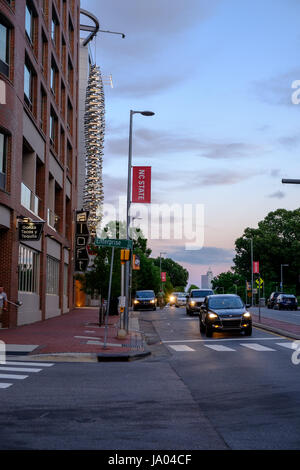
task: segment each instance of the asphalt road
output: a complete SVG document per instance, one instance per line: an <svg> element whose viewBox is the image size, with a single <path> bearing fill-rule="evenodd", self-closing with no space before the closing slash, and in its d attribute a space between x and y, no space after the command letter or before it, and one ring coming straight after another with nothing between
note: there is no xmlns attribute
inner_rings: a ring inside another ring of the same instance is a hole
<svg viewBox="0 0 300 470"><path fill-rule="evenodd" d="M261 316L267 318L271 318L282 321L295 324L300 326L300 310L295 311L285 310L268 309L267 307L261 307ZM258 311L259 311L258 307L253 307L255 308L250 307L249 310L258 315Z"/></svg>
<svg viewBox="0 0 300 470"><path fill-rule="evenodd" d="M158 450L231 449L300 449L300 394L299 365L293 365L292 360L291 340L255 329L252 337L219 333L208 339L199 333L198 318L187 317L184 309L168 308L154 312L141 312L140 319L152 353L147 359L126 363L23 363L11 360L0 369L0 382L10 384L7 388L0 388L1 405L0 416L0 449L21 449Z"/></svg>

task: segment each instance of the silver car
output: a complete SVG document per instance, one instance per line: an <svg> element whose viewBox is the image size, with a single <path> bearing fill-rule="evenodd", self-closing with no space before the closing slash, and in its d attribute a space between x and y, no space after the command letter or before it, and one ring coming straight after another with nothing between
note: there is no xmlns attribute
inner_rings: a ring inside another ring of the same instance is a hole
<svg viewBox="0 0 300 470"><path fill-rule="evenodd" d="M185 306L186 304L186 294L184 293L178 293L176 297L175 306L178 307Z"/></svg>

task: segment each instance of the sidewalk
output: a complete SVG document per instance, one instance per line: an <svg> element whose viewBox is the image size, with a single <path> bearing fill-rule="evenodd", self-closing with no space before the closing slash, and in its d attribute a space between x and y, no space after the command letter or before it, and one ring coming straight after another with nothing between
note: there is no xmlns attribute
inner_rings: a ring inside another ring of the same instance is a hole
<svg viewBox="0 0 300 470"><path fill-rule="evenodd" d="M27 356L31 359L38 359L45 360L47 356L51 356L51 361L55 359L63 361L74 360L99 362L104 361L126 361L144 357L149 354L146 347L143 336L139 329L138 318L136 312L130 312L129 319L129 332L124 338L118 338L118 332L120 328L120 316L109 316L107 324L99 326L99 307L85 307L75 309L66 314L40 322L9 329L0 329L0 340L4 342L7 355Z"/></svg>
<svg viewBox="0 0 300 470"><path fill-rule="evenodd" d="M261 316L259 321L259 307L252 307L248 310L251 312L253 320L253 325L260 328L288 337L293 339L300 340L300 325L298 325L288 322L264 317L262 311Z"/></svg>

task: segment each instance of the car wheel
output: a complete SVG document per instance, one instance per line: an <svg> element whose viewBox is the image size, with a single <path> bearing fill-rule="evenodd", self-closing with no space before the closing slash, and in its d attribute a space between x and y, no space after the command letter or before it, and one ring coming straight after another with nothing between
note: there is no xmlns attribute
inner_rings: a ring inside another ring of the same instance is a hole
<svg viewBox="0 0 300 470"><path fill-rule="evenodd" d="M213 332L212 328L207 325L206 324L206 329L205 327L206 333L206 337L212 337L213 333Z"/></svg>
<svg viewBox="0 0 300 470"><path fill-rule="evenodd" d="M245 335L246 336L251 336L252 334L252 326L247 327L244 331Z"/></svg>

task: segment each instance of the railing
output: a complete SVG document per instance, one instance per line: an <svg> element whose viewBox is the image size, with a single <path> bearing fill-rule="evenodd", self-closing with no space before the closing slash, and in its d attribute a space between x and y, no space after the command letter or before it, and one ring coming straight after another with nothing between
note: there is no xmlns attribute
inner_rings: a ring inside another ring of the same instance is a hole
<svg viewBox="0 0 300 470"><path fill-rule="evenodd" d="M47 215L47 222L49 226L53 229L57 231L59 227L59 223L60 217L55 214L52 210L48 208Z"/></svg>
<svg viewBox="0 0 300 470"><path fill-rule="evenodd" d="M21 203L24 207L32 212L38 216L39 210L39 198L23 183L21 183Z"/></svg>

